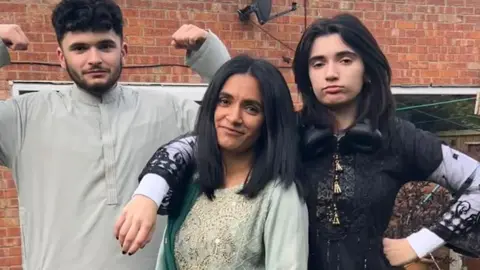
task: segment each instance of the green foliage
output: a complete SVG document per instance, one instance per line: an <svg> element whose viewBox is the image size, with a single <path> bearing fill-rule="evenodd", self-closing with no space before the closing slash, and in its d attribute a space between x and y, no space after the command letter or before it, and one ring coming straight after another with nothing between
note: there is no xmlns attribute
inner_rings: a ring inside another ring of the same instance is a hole
<svg viewBox="0 0 480 270"><path fill-rule="evenodd" d="M460 130L472 129L475 130L480 130L480 117L473 114L474 112L475 101L474 96L436 95L395 95L397 106L397 115L414 123L417 127L434 133L439 131ZM447 103L424 107L427 104L450 102L452 103ZM455 100L463 100L465 101L451 102ZM470 100L464 100L467 98L473 98ZM417 108L414 106L422 106Z"/></svg>

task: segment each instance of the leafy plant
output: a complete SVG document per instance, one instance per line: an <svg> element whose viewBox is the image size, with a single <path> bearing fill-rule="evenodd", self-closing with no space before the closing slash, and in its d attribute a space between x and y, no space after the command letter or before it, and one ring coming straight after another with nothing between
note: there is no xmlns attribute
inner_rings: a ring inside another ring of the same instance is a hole
<svg viewBox="0 0 480 270"><path fill-rule="evenodd" d="M397 196L395 205L391 219L384 237L395 238L404 238L424 227L428 227L439 221L444 211L448 208L450 200L450 195L447 190L429 182L410 182L402 187ZM431 269L445 269L452 261L447 251L441 249L433 253L433 258L437 265L433 264Z"/></svg>

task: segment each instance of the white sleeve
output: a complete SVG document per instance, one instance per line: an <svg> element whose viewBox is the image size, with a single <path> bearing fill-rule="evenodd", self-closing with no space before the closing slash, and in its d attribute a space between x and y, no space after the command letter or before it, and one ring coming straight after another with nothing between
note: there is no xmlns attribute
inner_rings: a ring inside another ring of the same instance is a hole
<svg viewBox="0 0 480 270"><path fill-rule="evenodd" d="M143 176L139 185L135 191L132 197L136 195L142 195L147 197L153 200L159 208L163 199L166 195L169 189L169 186L165 179L157 174L150 173Z"/></svg>

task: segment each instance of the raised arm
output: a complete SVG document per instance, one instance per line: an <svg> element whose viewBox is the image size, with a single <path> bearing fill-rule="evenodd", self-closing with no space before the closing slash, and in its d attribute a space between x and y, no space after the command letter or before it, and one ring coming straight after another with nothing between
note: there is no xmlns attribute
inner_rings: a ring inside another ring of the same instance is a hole
<svg viewBox="0 0 480 270"><path fill-rule="evenodd" d="M479 163L470 157L445 145L435 135L415 128L411 123L400 121L396 131L400 139L394 144L400 147L402 169L405 181L429 181L437 183L454 194L454 199L449 207L436 223L428 228L424 228L406 238L419 259L443 245L445 245L457 252L476 257L480 256L480 214L480 174Z"/></svg>
<svg viewBox="0 0 480 270"><path fill-rule="evenodd" d="M14 166L14 161L19 151L25 122L21 116L23 114L21 113L23 106L16 100L11 99L6 101L0 101L0 165L5 166L11 168Z"/></svg>
<svg viewBox="0 0 480 270"><path fill-rule="evenodd" d="M27 50L29 42L27 38L24 33L18 25L10 24L0 24L0 67L7 66L10 62L10 57L8 52L7 47L13 50Z"/></svg>
<svg viewBox="0 0 480 270"><path fill-rule="evenodd" d="M17 100L10 99L6 101L0 101L0 165L9 167L13 167L13 162L17 153L20 148L22 130L25 123L24 119L21 116L21 112L25 107L26 103L25 99ZM0 67L7 66L10 62L8 48L15 50L25 50L28 46L28 40L19 26L8 24L0 24Z"/></svg>
<svg viewBox="0 0 480 270"><path fill-rule="evenodd" d="M6 45L0 40L0 68L9 64L10 64L10 58L8 50Z"/></svg>
<svg viewBox="0 0 480 270"><path fill-rule="evenodd" d="M231 58L226 47L218 37L211 31L202 29L194 25L188 24L182 26L172 35L172 45L179 49L186 49L186 64L192 68L197 73L201 76L204 82L209 82L219 68Z"/></svg>

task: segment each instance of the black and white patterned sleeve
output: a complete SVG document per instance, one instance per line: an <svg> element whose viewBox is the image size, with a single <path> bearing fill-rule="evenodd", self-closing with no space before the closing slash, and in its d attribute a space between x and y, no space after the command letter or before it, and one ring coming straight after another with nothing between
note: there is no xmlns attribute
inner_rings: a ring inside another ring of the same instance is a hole
<svg viewBox="0 0 480 270"><path fill-rule="evenodd" d="M476 257L480 256L480 226L479 222L480 200L480 171L478 161L446 145L434 134L416 128L412 123L401 120L396 125L395 135L397 140L395 144L400 150L401 155L400 160L404 181L429 181L434 182L449 190L454 196L449 206L436 223L428 228L424 228L419 232L408 237L412 247L420 257L432 251L439 245L444 245L462 254Z"/></svg>
<svg viewBox="0 0 480 270"><path fill-rule="evenodd" d="M447 246L460 253L475 257L480 257L480 170L478 161L462 153L451 148L446 145L441 145L443 159L440 165L431 175L428 179L439 184L448 189L452 192L454 198L449 208L443 215L440 221L432 226L430 229L445 241Z"/></svg>
<svg viewBox="0 0 480 270"><path fill-rule="evenodd" d="M167 182L169 189L166 195L159 206L158 213L165 216L169 211L169 207L175 192L181 192L180 187L184 186L183 184L188 181L189 176L193 169L195 160L194 159L194 151L196 143L196 136L189 133L173 140L159 148L150 159L142 171L139 177L139 181L140 181L150 174L157 175Z"/></svg>

